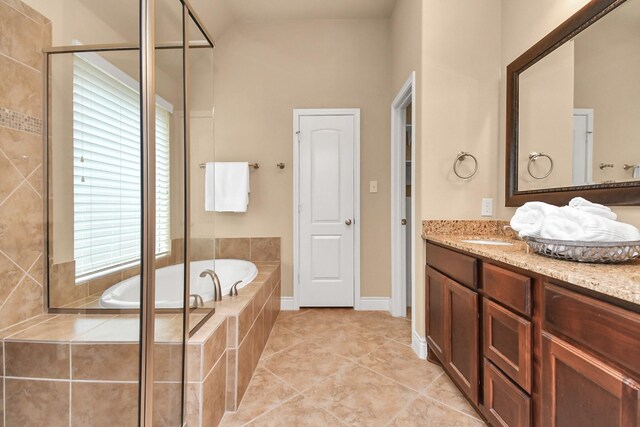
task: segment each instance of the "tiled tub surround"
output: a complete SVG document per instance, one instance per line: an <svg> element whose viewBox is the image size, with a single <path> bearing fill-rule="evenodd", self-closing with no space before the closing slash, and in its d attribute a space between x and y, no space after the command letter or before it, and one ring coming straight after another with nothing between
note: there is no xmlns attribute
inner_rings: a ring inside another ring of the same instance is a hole
<svg viewBox="0 0 640 427"><path fill-rule="evenodd" d="M99 308L98 301L102 293L111 286L139 273L139 267L135 266L111 273L95 279L76 284L75 275L75 262L71 261L66 263L52 264L51 271L50 308ZM249 260L253 262L280 261L280 238L272 237L260 237L256 238L192 238L191 243L191 259L195 261L211 259L218 258ZM168 255L157 257L155 267L160 268L181 263L183 251L183 239L173 239L171 243L171 250Z"/></svg>
<svg viewBox="0 0 640 427"><path fill-rule="evenodd" d="M42 125L43 103L42 47L51 45L51 25L49 21L29 7L16 0L0 0L0 70L2 70L0 82L0 329L43 313L43 260L42 256L43 230L42 212L43 206L43 182L42 173L43 151Z"/></svg>
<svg viewBox="0 0 640 427"><path fill-rule="evenodd" d="M3 401L4 425L28 425L67 426L71 425L120 426L135 425L137 421L138 333L138 320L137 316L85 315L41 315L0 332L0 337L3 341L2 364L5 395ZM244 394L279 311L280 291L280 263L257 262L259 273L252 283L241 289L239 297L226 297L217 304L217 311L194 335L188 342L188 390L187 413L190 426L216 426L229 406L234 408ZM159 315L157 319L154 375L156 379L154 408L159 425L178 425L179 414L171 412L180 396L181 360L181 315Z"/></svg>
<svg viewBox="0 0 640 427"><path fill-rule="evenodd" d="M504 232L501 225L495 221L488 221L483 225L483 221L436 221L443 226L439 226L433 221L423 221L423 238L433 242L438 243L521 268L595 292L624 301L640 305L640 260L622 264L591 264L557 260L527 251L527 244L515 238L513 232L508 231ZM461 241L478 238L504 240L513 243L513 246L499 246L474 244ZM456 225L463 227L460 232Z"/></svg>

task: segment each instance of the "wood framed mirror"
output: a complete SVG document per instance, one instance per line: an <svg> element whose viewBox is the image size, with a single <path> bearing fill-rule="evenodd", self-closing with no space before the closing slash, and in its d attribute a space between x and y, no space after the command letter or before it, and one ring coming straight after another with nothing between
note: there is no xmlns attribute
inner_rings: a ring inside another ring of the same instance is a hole
<svg viewBox="0 0 640 427"><path fill-rule="evenodd" d="M580 196L592 201L608 205L640 205L640 0L593 0L515 60L507 68L506 135L506 206L519 206L529 201L541 201L558 205L566 204L573 197Z"/></svg>

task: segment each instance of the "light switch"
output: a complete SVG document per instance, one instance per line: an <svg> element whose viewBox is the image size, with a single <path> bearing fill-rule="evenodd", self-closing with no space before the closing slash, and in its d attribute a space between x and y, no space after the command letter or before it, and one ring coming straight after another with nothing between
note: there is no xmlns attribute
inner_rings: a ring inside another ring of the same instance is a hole
<svg viewBox="0 0 640 427"><path fill-rule="evenodd" d="M485 217L489 217L493 216L493 199L491 198L484 198L482 199L481 210L481 216Z"/></svg>
<svg viewBox="0 0 640 427"><path fill-rule="evenodd" d="M370 193L377 193L378 191L378 182L376 181L370 181L369 184L370 190L369 188Z"/></svg>

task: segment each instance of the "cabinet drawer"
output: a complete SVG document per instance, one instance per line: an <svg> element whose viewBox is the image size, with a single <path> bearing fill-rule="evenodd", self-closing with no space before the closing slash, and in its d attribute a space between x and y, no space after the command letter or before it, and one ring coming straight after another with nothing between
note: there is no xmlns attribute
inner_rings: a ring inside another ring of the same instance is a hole
<svg viewBox="0 0 640 427"><path fill-rule="evenodd" d="M454 251L440 247L431 243L427 243L426 252L426 258L427 264L460 283L469 287L474 288L478 288L478 260L472 257L464 255Z"/></svg>
<svg viewBox="0 0 640 427"><path fill-rule="evenodd" d="M518 427L527 427L531 425L531 398L523 392L506 377L490 362L484 359L484 391L485 415L493 426Z"/></svg>
<svg viewBox="0 0 640 427"><path fill-rule="evenodd" d="M493 298L520 313L531 316L531 278L513 272L490 264L483 264L483 288L485 292Z"/></svg>
<svg viewBox="0 0 640 427"><path fill-rule="evenodd" d="M531 358L532 350L531 344L532 334L532 326L530 322L514 313L487 299L483 299L483 354L526 391L530 393L532 378Z"/></svg>
<svg viewBox="0 0 640 427"><path fill-rule="evenodd" d="M636 378L640 377L640 315L550 284L545 284L544 293L544 328L561 334L573 340L588 349L598 354L635 374Z"/></svg>

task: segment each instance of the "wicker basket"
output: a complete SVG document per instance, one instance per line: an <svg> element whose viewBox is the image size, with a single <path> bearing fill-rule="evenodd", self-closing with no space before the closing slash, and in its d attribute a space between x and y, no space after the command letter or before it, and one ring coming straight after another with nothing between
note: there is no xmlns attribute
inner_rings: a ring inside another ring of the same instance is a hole
<svg viewBox="0 0 640 427"><path fill-rule="evenodd" d="M557 259L581 262L598 263L619 263L629 261L640 257L640 241L618 242L586 242L557 240L529 237L525 237L524 240L536 253Z"/></svg>

